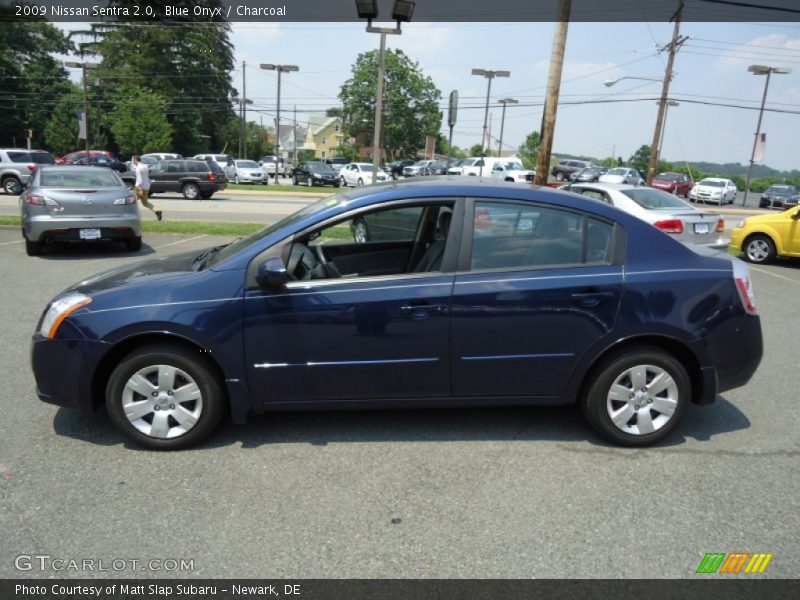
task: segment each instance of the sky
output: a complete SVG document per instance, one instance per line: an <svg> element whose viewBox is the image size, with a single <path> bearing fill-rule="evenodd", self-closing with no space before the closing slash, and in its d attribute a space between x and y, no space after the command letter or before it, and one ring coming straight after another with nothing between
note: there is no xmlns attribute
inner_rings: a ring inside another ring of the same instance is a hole
<svg viewBox="0 0 800 600"><path fill-rule="evenodd" d="M747 66L754 64L791 68L791 74L771 76L766 108L791 112L764 112L761 130L767 136L764 164L782 170L800 169L800 23L682 23L680 33L689 37L676 56L670 96L681 104L669 109L661 156L670 161L749 162L766 77L749 74ZM667 53L656 51L672 39L672 23L569 23L553 152L602 158L613 153L626 159L639 147L652 141ZM520 101L506 110L503 149L515 149L528 134L540 127L555 25L551 23L420 23L403 23L402 34L387 36L387 48L400 48L414 60L442 92L442 133L448 134L446 107L450 90L459 90L460 107L452 141L464 149L481 142L487 79L470 75L472 68L510 70L511 77L493 79L490 102L491 130L495 146L500 133L501 97ZM249 119L271 125L276 106L276 74L258 69L259 63L298 64L300 71L282 76L282 127L287 125L296 104L300 125L311 115L339 104L338 93L359 53L377 49L380 36L365 31L364 23L276 23L240 22L231 24L237 67L233 74L233 85L242 93L242 61L246 62L247 97L253 101ZM645 79L623 79L609 88L603 82L624 77ZM60 24L63 29L80 29L83 24ZM723 107L699 102L738 105L746 108Z"/></svg>

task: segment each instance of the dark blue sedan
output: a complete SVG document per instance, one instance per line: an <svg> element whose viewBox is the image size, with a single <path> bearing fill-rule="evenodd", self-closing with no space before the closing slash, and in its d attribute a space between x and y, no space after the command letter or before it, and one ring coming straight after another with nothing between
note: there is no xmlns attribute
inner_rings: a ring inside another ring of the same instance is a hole
<svg viewBox="0 0 800 600"><path fill-rule="evenodd" d="M126 266L85 280L58 295L45 309L33 341L32 364L41 400L89 412L105 404L114 423L137 444L158 450L188 447L210 434L226 411L237 424L262 411L288 409L548 404L578 403L596 431L612 443L640 447L660 440L675 429L690 403L711 404L718 393L748 383L762 356L761 330L746 265L728 255L686 246L650 225L612 207L568 192L500 183L443 180L367 187L323 200L232 244ZM391 235L360 235L353 224L391 224Z"/></svg>

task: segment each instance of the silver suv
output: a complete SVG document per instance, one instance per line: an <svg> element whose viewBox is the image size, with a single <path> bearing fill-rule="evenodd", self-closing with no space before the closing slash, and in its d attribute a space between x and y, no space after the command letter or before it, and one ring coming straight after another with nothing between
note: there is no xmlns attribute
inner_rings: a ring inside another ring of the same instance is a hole
<svg viewBox="0 0 800 600"><path fill-rule="evenodd" d="M21 148L0 149L0 186L6 194L19 195L28 184L31 175L39 165L51 165L56 162L50 153L42 150L29 150Z"/></svg>

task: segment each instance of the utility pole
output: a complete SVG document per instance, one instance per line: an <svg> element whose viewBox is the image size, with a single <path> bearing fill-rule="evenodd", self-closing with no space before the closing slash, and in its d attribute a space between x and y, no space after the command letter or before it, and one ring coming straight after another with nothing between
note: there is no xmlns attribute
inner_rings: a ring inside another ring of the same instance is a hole
<svg viewBox="0 0 800 600"><path fill-rule="evenodd" d="M534 185L546 185L549 172L549 165L552 149L564 56L571 6L571 0L559 0L558 16L551 54L551 59L546 96L542 121L541 143L537 161L536 172L534 180Z"/></svg>
<svg viewBox="0 0 800 600"><path fill-rule="evenodd" d="M296 105L294 105L293 110L293 167L297 167L297 112Z"/></svg>
<svg viewBox="0 0 800 600"><path fill-rule="evenodd" d="M503 105L501 123L500 135L498 145L498 157L502 157L502 146L504 130L505 115L507 104L518 104L518 100L511 98L505 98L498 101Z"/></svg>
<svg viewBox="0 0 800 600"><path fill-rule="evenodd" d="M246 80L245 61L242 61L243 91L243 108L242 131L242 152L240 152L240 158L247 159L247 109Z"/></svg>
<svg viewBox="0 0 800 600"><path fill-rule="evenodd" d="M645 178L648 186L652 185L652 181L658 165L660 140L667 106L669 92L669 88L672 77L672 71L675 55L680 45L689 38L681 38L679 34L680 30L680 21L684 4L683 0L680 0L678 8L672 19L674 23L673 37L669 45L669 55L663 81L661 97L659 103L658 113L652 142L650 150L650 154L647 171Z"/></svg>

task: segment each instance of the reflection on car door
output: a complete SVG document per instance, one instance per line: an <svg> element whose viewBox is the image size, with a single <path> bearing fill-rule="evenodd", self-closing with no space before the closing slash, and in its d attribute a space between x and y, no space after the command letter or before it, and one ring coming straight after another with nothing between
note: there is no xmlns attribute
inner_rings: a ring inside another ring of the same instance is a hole
<svg viewBox="0 0 800 600"><path fill-rule="evenodd" d="M612 330L616 319L623 286L622 265L614 264L615 248L620 235L613 224L584 214L513 202L475 201L473 214L469 204L466 209L465 222L474 225L472 233L465 226L465 239L472 239L470 255L459 258L452 305L452 365L454 395L459 396L489 397L516 396L554 397L564 392L576 361L595 343Z"/></svg>
<svg viewBox="0 0 800 600"><path fill-rule="evenodd" d="M266 403L323 401L339 399L381 400L447 397L451 395L449 359L450 301L454 278L455 249L447 247L444 252L453 258L439 270L417 273L402 260L396 274L370 276L379 269L372 263L366 277L347 272L344 276L291 282L281 290L251 289L246 292L245 313L245 349L251 394ZM374 243L377 253L394 259L404 242L374 242L341 244L340 252L331 254L342 268L368 261L369 248ZM406 257L410 256L418 239L407 243ZM352 250L351 260L343 260L342 250ZM452 245L458 242L455 235L445 243Z"/></svg>

